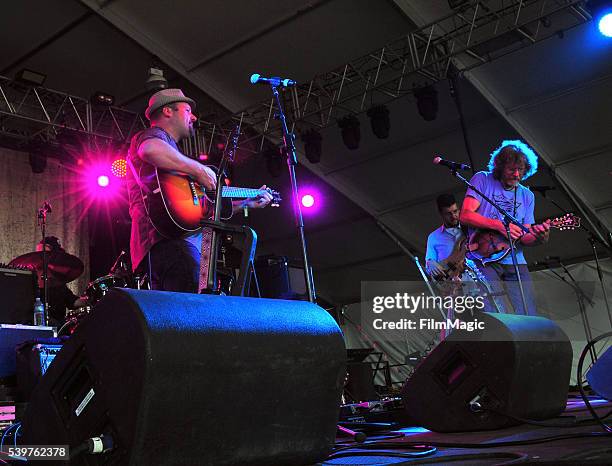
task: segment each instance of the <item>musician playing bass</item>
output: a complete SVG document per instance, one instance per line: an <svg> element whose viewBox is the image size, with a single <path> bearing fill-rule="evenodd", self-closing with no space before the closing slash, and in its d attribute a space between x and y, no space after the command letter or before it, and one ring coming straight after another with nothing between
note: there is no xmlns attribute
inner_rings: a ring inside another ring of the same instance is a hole
<svg viewBox="0 0 612 466"><path fill-rule="evenodd" d="M145 113L146 118L150 121L151 127L136 134L132 139L128 157L129 167L127 181L132 223L131 229L130 250L134 271L149 274L152 288L158 290L196 292L198 288L201 235L195 234L185 237L164 237L154 226L147 214L142 194L147 190L146 185L151 181L141 174L152 172L143 168L155 167L160 169L184 173L205 189L212 190L216 188L216 177L213 170L182 154L178 147L178 142L191 136L196 118L192 111L195 107L195 102L184 95L180 89L164 89L152 95ZM262 208L270 203L272 196L265 191L259 196L238 201L232 201L229 211L233 213L245 207L252 208Z"/></svg>
<svg viewBox="0 0 612 466"><path fill-rule="evenodd" d="M463 267L464 254L458 250L461 244L466 238L459 224L460 211L453 194L445 193L437 197L436 200L438 211L442 219L442 225L428 235L427 239L426 260L426 269L428 274L433 278L438 280L450 278L454 276L461 278ZM451 255L457 255L457 259L448 263L442 262L449 259Z"/></svg>
<svg viewBox="0 0 612 466"><path fill-rule="evenodd" d="M511 239L516 240L516 255L518 266L524 289L528 315L536 315L534 289L523 252L522 246L535 246L548 241L549 231L549 223L534 225L534 194L526 187L519 183L536 173L538 160L534 151L520 140L505 140L491 155L487 171L478 172L471 178L471 183L505 210L519 220L530 231L526 234L518 226L510 224ZM506 228L503 223L499 212L472 189L467 189L460 216L461 223L470 227L470 237L475 231L484 229L494 232L502 243L506 235ZM500 292L505 291L516 314L523 314L523 307L511 254L507 254L498 261L479 267L493 290ZM505 312L512 312L507 302L498 302L499 308Z"/></svg>

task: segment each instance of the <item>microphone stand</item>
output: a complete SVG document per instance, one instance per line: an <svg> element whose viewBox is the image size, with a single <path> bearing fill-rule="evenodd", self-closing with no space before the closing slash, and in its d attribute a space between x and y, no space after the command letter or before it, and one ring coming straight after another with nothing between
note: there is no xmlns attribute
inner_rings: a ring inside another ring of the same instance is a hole
<svg viewBox="0 0 612 466"><path fill-rule="evenodd" d="M47 215L50 211L50 206L46 201L40 209L39 208L37 215L37 224L41 227L42 237L42 243L43 269L42 273L44 298L43 307L43 325L48 325L48 258L46 240L45 242L46 234L46 219Z"/></svg>
<svg viewBox="0 0 612 466"><path fill-rule="evenodd" d="M607 249L612 256L612 248L593 234L592 230L581 224L580 227L588 233L588 240L592 248L599 280L602 290L603 297L611 327L612 327L612 315L604 281L601 267L595 243L597 242ZM537 191L546 199L558 208L561 212L566 213L566 210L562 208L559 204L552 199L546 196L546 191Z"/></svg>
<svg viewBox="0 0 612 466"><path fill-rule="evenodd" d="M464 183L469 188L478 194L491 205L501 214L503 219L502 221L506 229L506 234L510 247L513 264L518 283L522 301L524 314L527 315L527 305L522 280L519 271L514 243L511 237L510 228L511 223L519 227L524 233L528 233L529 229L527 228L512 215L508 213L502 208L473 185L455 169L451 169L452 175Z"/></svg>
<svg viewBox="0 0 612 466"><path fill-rule="evenodd" d="M587 296L564 264L559 260L559 264L571 280L571 282L561 275L550 268L550 264L548 264L550 272L552 273L573 289L576 294L577 299L580 311L581 318L588 343L593 340L591 329L584 302L586 300L591 306L595 303ZM597 361L597 355L592 345L589 350L593 362Z"/></svg>
<svg viewBox="0 0 612 466"><path fill-rule="evenodd" d="M234 161L235 150L237 146L242 120L240 120L233 136L232 145L230 151L225 151L222 156L217 172L215 200L215 206L212 221L216 223L220 221L221 217L222 201L222 194L226 172L227 164ZM216 228L211 227L211 241L207 288L213 295L219 292L219 285L217 279L217 260L219 245L219 234Z"/></svg>
<svg viewBox="0 0 612 466"><path fill-rule="evenodd" d="M381 222L377 220L377 224L382 231L392 240L396 243L401 250L413 260L422 277L431 296L435 297L438 296L432 287L431 282L429 278L425 272L420 262L418 257L414 254L400 241L398 237L394 234ZM444 321L447 317L440 306L439 310L442 316L442 318Z"/></svg>
<svg viewBox="0 0 612 466"><path fill-rule="evenodd" d="M608 299L605 285L601 268L597 251L595 244L597 241L607 247L609 247L602 242L589 231L589 235L588 240L591 245L593 252L594 256L599 280L602 290L602 292L607 311L607 312L611 327L612 327L612 316Z"/></svg>
<svg viewBox="0 0 612 466"><path fill-rule="evenodd" d="M304 226L295 172L295 167L298 163L295 145L295 135L288 128L285 115L280 98L278 89L279 85L274 82L270 82L271 89L278 106L278 115L283 131L283 142L287 156L287 162L291 184L294 213L297 228L301 243L304 266L304 272L309 301L314 303L316 299L315 289L308 258L306 242L304 231Z"/></svg>

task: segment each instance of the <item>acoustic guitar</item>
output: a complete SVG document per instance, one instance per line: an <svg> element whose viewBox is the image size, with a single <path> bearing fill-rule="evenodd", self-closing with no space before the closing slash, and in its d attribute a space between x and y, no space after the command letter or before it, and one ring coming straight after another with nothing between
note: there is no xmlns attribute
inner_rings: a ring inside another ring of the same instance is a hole
<svg viewBox="0 0 612 466"><path fill-rule="evenodd" d="M204 218L210 218L214 212L215 192L205 190L188 176L181 173L154 168L154 172L148 173L141 173L140 179L148 179L149 193L141 186L141 193L147 214L156 230L163 236L167 238L179 238L201 230L200 221ZM257 189L227 186L222 186L222 198L246 199L259 196L266 192L270 193L273 198L270 205L277 208L282 200L278 192L268 188L264 189Z"/></svg>

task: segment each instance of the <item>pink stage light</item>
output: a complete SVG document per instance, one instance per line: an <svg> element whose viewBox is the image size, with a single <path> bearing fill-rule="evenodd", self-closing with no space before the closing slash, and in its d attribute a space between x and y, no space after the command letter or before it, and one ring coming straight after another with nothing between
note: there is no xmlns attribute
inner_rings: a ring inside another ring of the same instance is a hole
<svg viewBox="0 0 612 466"><path fill-rule="evenodd" d="M111 171L114 176L118 178L123 178L126 176L127 172L127 163L125 158L119 158L115 160L114 160L111 165Z"/></svg>
<svg viewBox="0 0 612 466"><path fill-rule="evenodd" d="M310 194L303 195L301 200L302 204L305 208L312 208L315 204L315 200L314 196Z"/></svg>
<svg viewBox="0 0 612 466"><path fill-rule="evenodd" d="M98 175L97 182L98 186L105 188L109 186L110 181L108 176L104 175L100 175L99 177Z"/></svg>

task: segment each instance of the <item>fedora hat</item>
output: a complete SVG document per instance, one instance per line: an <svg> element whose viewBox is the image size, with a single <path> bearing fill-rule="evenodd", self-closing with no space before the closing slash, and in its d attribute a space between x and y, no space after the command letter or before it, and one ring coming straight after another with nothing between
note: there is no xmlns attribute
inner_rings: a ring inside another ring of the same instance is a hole
<svg viewBox="0 0 612 466"><path fill-rule="evenodd" d="M146 118L150 120L152 114L157 110L167 105L179 102L186 102L193 108L195 108L196 104L194 100L187 97L184 94L181 89L164 89L157 92L151 96L147 109L145 111Z"/></svg>

